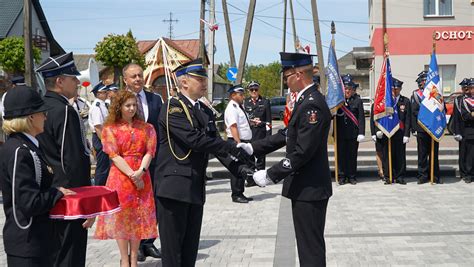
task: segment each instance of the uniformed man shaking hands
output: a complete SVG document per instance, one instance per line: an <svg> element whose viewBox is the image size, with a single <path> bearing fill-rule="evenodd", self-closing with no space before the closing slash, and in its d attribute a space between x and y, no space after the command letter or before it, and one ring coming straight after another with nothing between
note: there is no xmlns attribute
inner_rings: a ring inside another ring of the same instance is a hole
<svg viewBox="0 0 474 267"><path fill-rule="evenodd" d="M261 170L254 173L254 180L260 187L276 183L284 179L282 195L291 199L300 266L326 266L324 233L326 210L329 198L332 194L331 178L328 160L327 142L331 118L331 114L323 96L318 90L317 85L313 83L312 74L312 62L311 55L294 53L280 53L283 71L283 78L292 92L298 92L297 99L287 128L275 134L249 144L241 143L237 146L243 148L250 154L261 155L269 153L286 145L286 157L267 170Z"/></svg>

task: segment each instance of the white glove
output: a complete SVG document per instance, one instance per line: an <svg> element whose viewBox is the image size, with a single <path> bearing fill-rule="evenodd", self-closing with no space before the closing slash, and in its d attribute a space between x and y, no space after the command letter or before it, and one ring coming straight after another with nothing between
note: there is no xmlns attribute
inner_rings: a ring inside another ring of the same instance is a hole
<svg viewBox="0 0 474 267"><path fill-rule="evenodd" d="M403 144L405 144L409 142L409 137L405 136L403 138Z"/></svg>
<svg viewBox="0 0 474 267"><path fill-rule="evenodd" d="M415 132L417 131L413 132L413 136L417 136L417 132Z"/></svg>
<svg viewBox="0 0 474 267"><path fill-rule="evenodd" d="M267 177L267 171L265 170L259 170L253 174L253 178L256 184L261 187L266 187L264 186L269 185L274 184L272 180Z"/></svg>
<svg viewBox="0 0 474 267"><path fill-rule="evenodd" d="M362 142L360 141L364 140L364 135L358 135L357 138L357 142Z"/></svg>
<svg viewBox="0 0 474 267"><path fill-rule="evenodd" d="M377 131L376 133L376 137L379 139L381 139L383 137L383 133L381 131Z"/></svg>
<svg viewBox="0 0 474 267"><path fill-rule="evenodd" d="M252 145L249 143L238 143L236 147L238 148L242 148L248 155L253 155L254 152L253 149Z"/></svg>
<svg viewBox="0 0 474 267"><path fill-rule="evenodd" d="M371 137L374 142L376 142L376 135L372 135Z"/></svg>
<svg viewBox="0 0 474 267"><path fill-rule="evenodd" d="M463 139L461 135L456 135L455 134L454 139L459 142L460 141Z"/></svg>

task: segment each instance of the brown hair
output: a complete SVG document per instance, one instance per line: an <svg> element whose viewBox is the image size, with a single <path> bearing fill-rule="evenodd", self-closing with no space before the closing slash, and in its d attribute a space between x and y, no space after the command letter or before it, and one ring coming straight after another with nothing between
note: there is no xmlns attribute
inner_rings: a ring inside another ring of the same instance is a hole
<svg viewBox="0 0 474 267"><path fill-rule="evenodd" d="M124 103L129 99L133 99L132 98L136 99L136 95L133 93L127 90L119 90L117 94L113 97L111 104L108 110L109 112L105 124L108 125L116 123L122 119L121 108ZM139 116L138 111L138 109L133 118L133 120L138 119L142 120L144 119Z"/></svg>

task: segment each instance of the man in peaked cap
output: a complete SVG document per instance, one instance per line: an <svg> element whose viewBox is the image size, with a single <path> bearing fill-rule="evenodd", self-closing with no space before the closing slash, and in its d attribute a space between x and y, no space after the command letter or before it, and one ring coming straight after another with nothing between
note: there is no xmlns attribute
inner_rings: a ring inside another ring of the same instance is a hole
<svg viewBox="0 0 474 267"><path fill-rule="evenodd" d="M286 157L268 169L255 172L253 178L259 186L271 185L284 179L282 195L292 200L292 211L295 230L300 266L326 266L324 233L327 205L332 192L331 178L328 159L327 142L331 119L331 115L324 97L318 90L312 79L312 63L311 54L285 53L281 52L283 78L292 92L297 92L297 100L287 127L275 134L260 140L255 141L250 144L242 143L237 146L246 150L249 154L253 153L257 156L269 153L286 145Z"/></svg>
<svg viewBox="0 0 474 267"><path fill-rule="evenodd" d="M466 87L468 88L469 95L464 98L461 109L461 114L464 121L464 134L463 139L465 139L465 145L464 152L466 157L464 161L465 163L465 182L469 183L473 181L474 177L474 78L470 78L466 83Z"/></svg>
<svg viewBox="0 0 474 267"><path fill-rule="evenodd" d="M466 150L465 127L465 122L462 118L461 113L462 108L464 99L469 96L469 78L464 78L459 84L461 87L462 94L455 98L454 103L453 113L450 119L450 123L447 125L452 125L451 130L452 130L454 139L459 142L459 169L461 178L467 183L471 183L471 179L467 178L466 171Z"/></svg>
<svg viewBox="0 0 474 267"><path fill-rule="evenodd" d="M352 114L348 114L341 109L338 109L336 120L338 131L337 130L338 154L338 161L339 175L338 180L340 185L351 182L354 186L357 182L356 176L357 174L357 156L359 144L364 138L365 132L365 117L362 100L356 92L357 85L353 82L353 78L349 73L341 77L343 81L345 90L345 100L344 104L350 112Z"/></svg>
<svg viewBox="0 0 474 267"><path fill-rule="evenodd" d="M264 97L259 94L260 84L256 81L251 81L247 87L250 96L244 100L244 106L245 110L249 117L251 130L252 130L252 141L259 140L271 134L271 124L272 122L270 101ZM257 169L261 170L265 169L265 156L257 157L256 165ZM254 184L253 180L251 181L247 181L247 183Z"/></svg>
<svg viewBox="0 0 474 267"><path fill-rule="evenodd" d="M92 92L96 98L93 102L91 107L89 111L89 125L92 131L92 144L95 151L96 163L96 167L94 181L95 179L95 185L105 185L109 173L110 167L110 161L109 157L103 150L101 141L102 137L101 133L105 122L108 115L108 109L105 102L107 98L109 87L101 81L97 85L93 87Z"/></svg>
<svg viewBox="0 0 474 267"><path fill-rule="evenodd" d="M239 143L243 142L248 144L252 139L252 133L248 116L245 111L242 105L244 101L244 88L239 84L228 89L229 97L229 102L224 113L224 120L226 127L226 131L228 139ZM231 181L232 201L238 203L247 203L253 200L253 198L249 198L244 195L244 186L245 180L232 174Z"/></svg>
<svg viewBox="0 0 474 267"><path fill-rule="evenodd" d="M71 106L68 100L77 95L79 82L77 76L80 75L75 66L72 53L69 53L47 59L35 70L43 76L47 91L44 97L45 103L51 107L44 125L44 132L37 137L46 157L53 168L54 176L52 186L57 187L61 186L67 188L86 186L91 186L90 173L90 165L89 152L86 140L83 134L82 125L78 112ZM94 223L94 219L78 219L76 220L54 220L54 230L53 245L54 249L53 256L55 261L54 266L85 266L87 239L87 230Z"/></svg>
<svg viewBox="0 0 474 267"><path fill-rule="evenodd" d="M112 100L115 96L117 93L119 89L118 85L114 84L111 84L109 85L108 86L107 100L106 98L105 102L107 109L110 105Z"/></svg>
<svg viewBox="0 0 474 267"><path fill-rule="evenodd" d="M157 164L155 172L155 189L161 245L162 261L163 266L195 266L199 242L205 198L205 177L208 153L227 153L233 151L234 155L238 157L236 144L232 142L227 142L218 137L211 137L205 133L209 120L207 116L202 110L198 100L207 91L207 72L200 58L182 65L175 70L179 89L177 97L170 98L161 110L159 120L159 131L160 147L157 157Z"/></svg>
<svg viewBox="0 0 474 267"><path fill-rule="evenodd" d="M418 166L418 172L417 176L418 180L418 184L422 184L428 181L431 160L434 160L434 169L435 183L443 183L439 171L439 163L438 159L439 143L434 141L434 159L431 159L431 136L418 124L418 115L423 97L423 90L426 82L428 71L423 71L418 74L416 81L419 89L414 90L410 99L411 107L411 131L414 136L416 136L417 142Z"/></svg>

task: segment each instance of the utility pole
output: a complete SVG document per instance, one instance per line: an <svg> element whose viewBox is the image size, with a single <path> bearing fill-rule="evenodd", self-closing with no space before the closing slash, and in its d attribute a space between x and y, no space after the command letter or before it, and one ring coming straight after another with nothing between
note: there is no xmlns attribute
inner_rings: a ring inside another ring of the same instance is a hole
<svg viewBox="0 0 474 267"><path fill-rule="evenodd" d="M209 58L208 77L208 97L212 102L213 97L214 73L214 53L215 35L214 31L210 30L209 35L209 41L207 49L208 51ZM210 25L214 25L215 23L215 0L210 0L209 21Z"/></svg>
<svg viewBox="0 0 474 267"><path fill-rule="evenodd" d="M25 71L24 76L26 85L33 87L35 87L36 83L35 74L33 68L34 63L33 60L33 53L32 34L31 30L32 26L31 15L31 0L24 0L23 15L23 27L25 58Z"/></svg>
<svg viewBox="0 0 474 267"><path fill-rule="evenodd" d="M286 52L286 28L287 10L287 4L288 0L284 0L284 5L283 24L283 29L282 48L282 52ZM279 95L284 96L284 88L283 73L281 73L281 80L280 87L281 91Z"/></svg>
<svg viewBox="0 0 474 267"><path fill-rule="evenodd" d="M293 0L289 0L290 5L290 9L292 22L293 35L294 43L294 47L296 53L297 51L298 43L299 43L296 31L296 26L294 14L293 5Z"/></svg>
<svg viewBox="0 0 474 267"><path fill-rule="evenodd" d="M200 14L200 18L199 25L200 25L199 30L199 39L200 41L199 46L199 57L202 58L204 65L208 64L207 63L206 61L205 50L205 32L204 23L201 21L205 20L205 8L206 0L201 0Z"/></svg>
<svg viewBox="0 0 474 267"><path fill-rule="evenodd" d="M257 0L250 0L247 19L246 24L244 35L244 37L240 57L238 70L237 79L236 83L238 84L242 83L246 60L251 33L252 25L255 11L256 1Z"/></svg>
<svg viewBox="0 0 474 267"><path fill-rule="evenodd" d="M319 23L319 19L316 0L312 0L311 3L312 5L313 21L315 36L317 48L318 63L320 78L320 88L322 93L326 95L327 89L327 83L324 64L323 51Z"/></svg>
<svg viewBox="0 0 474 267"><path fill-rule="evenodd" d="M227 2L226 0L222 0L223 14L225 23L226 31L227 38L229 51L230 61L230 67L236 67L236 63L234 50L232 37L230 24L227 6Z"/></svg>
<svg viewBox="0 0 474 267"><path fill-rule="evenodd" d="M168 31L169 37L169 39L172 39L173 37L173 23L176 23L180 21L175 19L172 19L172 17L173 13L171 11L169 14L169 19L164 19L163 22L165 23L169 23Z"/></svg>

